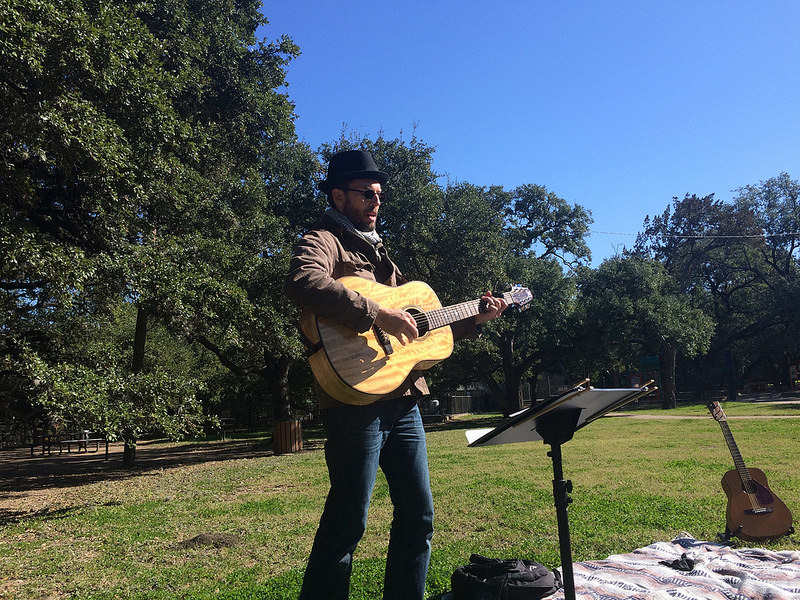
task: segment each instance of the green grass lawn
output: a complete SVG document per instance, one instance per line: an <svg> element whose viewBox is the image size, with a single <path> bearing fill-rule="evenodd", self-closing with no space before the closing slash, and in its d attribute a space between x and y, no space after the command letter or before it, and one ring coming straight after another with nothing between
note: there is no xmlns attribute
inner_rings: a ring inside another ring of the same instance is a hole
<svg viewBox="0 0 800 600"><path fill-rule="evenodd" d="M150 470L47 491L58 499L30 515L15 515L0 522L0 598L295 599L328 485L319 431L307 430L307 451L275 457L255 438L218 443L221 449L242 442L242 456ZM687 418L653 419L607 417L583 429L563 447L564 474L574 485L569 513L574 561L597 559L674 537L684 530L699 539L713 540L723 530L726 501L719 479L734 465L718 425L701 405L669 411L637 410L636 414ZM542 442L470 449L466 446L465 428L486 426L486 416L429 427L429 461L437 513L428 591L432 599L448 590L451 572L476 552L489 556L532 558L552 568L561 565L552 488L552 465ZM797 405L724 404L730 425L747 465L763 469L771 487L797 517L800 513L800 420L766 418L773 415L800 415ZM374 493L369 525L355 560L351 599L379 599L391 512L386 483L379 477ZM787 550L800 548L800 536L794 535L773 543L747 544ZM213 544L186 543L202 533L228 534Z"/></svg>

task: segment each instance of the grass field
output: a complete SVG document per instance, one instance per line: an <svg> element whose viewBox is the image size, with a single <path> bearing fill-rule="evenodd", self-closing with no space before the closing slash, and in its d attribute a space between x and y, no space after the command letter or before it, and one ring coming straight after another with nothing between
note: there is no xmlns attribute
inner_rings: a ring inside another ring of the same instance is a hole
<svg viewBox="0 0 800 600"><path fill-rule="evenodd" d="M7 481L0 494L0 599L114 598L157 599L296 599L304 567L328 486L320 430L306 429L306 451L274 457L267 439L253 434L225 442L152 445L179 457L203 447L202 459L150 464L130 474L114 469L73 477L45 475ZM599 559L688 532L698 539L713 540L724 528L726 497L720 486L721 476L734 465L720 430L703 405L668 411L636 411L636 417L607 417L581 430L563 447L564 475L575 484L569 514L574 561ZM430 467L437 514L428 589L430 599L448 590L450 574L474 552L490 556L532 558L552 568L561 565L552 490L552 465L542 442L468 449L463 430L500 422L482 415L430 427L428 433ZM797 517L800 513L800 405L725 404L730 426L747 465L763 469L771 487ZM379 477L374 493L367 532L356 554L351 599L379 599L391 511L386 483ZM777 549L798 549L799 534L775 542L752 544Z"/></svg>

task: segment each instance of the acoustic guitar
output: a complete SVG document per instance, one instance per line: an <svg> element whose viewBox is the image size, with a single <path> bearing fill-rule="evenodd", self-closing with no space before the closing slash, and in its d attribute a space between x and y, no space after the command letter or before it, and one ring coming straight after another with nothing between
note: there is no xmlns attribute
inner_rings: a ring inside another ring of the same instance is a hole
<svg viewBox="0 0 800 600"><path fill-rule="evenodd" d="M306 310L301 318L301 329L311 344L308 359L315 378L324 391L337 400L349 404L366 405L385 397L400 387L411 371L428 369L452 354L454 342L450 324L479 314L482 308L480 299L443 307L431 287L421 281L413 281L397 287L389 287L360 277L348 276L337 280L349 289L375 301L382 307L405 310L414 318L419 334L418 338L405 346L376 326L364 333L359 333L327 319L319 318L312 312ZM533 299L529 289L514 285L503 297L509 305L522 309Z"/></svg>
<svg viewBox="0 0 800 600"><path fill-rule="evenodd" d="M727 535L735 536L748 541L755 541L780 537L793 532L791 513L784 503L770 490L765 474L759 469L747 468L739 451L728 424L726 415L717 401L707 402L707 407L720 426L734 461L736 468L725 473L722 479L722 486L728 498L726 514Z"/></svg>

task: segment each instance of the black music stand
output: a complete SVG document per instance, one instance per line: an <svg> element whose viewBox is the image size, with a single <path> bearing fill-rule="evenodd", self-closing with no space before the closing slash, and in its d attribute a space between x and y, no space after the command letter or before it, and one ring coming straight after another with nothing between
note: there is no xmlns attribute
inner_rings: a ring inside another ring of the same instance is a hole
<svg viewBox="0 0 800 600"><path fill-rule="evenodd" d="M510 420L494 429L470 430L466 432L470 447L475 447L541 440L552 447L548 454L553 461L553 492L556 509L565 600L575 600L571 545L567 509L571 502L572 482L563 478L561 445L569 441L577 430L610 412L657 389L648 387L652 381L639 388L594 389L587 379L568 391L513 415Z"/></svg>

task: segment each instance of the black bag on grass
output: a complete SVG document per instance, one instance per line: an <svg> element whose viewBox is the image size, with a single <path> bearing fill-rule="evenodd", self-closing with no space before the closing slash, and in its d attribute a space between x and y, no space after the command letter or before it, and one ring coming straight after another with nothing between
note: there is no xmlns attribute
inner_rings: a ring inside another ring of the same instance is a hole
<svg viewBox="0 0 800 600"><path fill-rule="evenodd" d="M542 565L534 561L518 559L495 559L473 554L470 558L470 564L457 568L451 578L453 600L536 600L551 595L562 587L559 571L552 572Z"/></svg>

